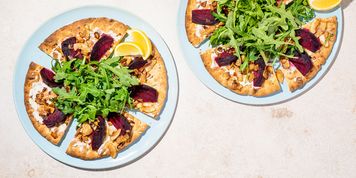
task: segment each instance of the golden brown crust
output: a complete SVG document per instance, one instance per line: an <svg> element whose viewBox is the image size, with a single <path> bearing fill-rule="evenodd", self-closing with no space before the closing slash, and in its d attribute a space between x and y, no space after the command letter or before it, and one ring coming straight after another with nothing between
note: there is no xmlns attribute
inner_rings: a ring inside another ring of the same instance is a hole
<svg viewBox="0 0 356 178"><path fill-rule="evenodd" d="M59 144L66 132L66 131L72 120L72 116L68 116L63 124L67 124L66 125L64 129L60 131L58 126L52 127L52 130L42 123L37 120L36 119L33 113L35 111L30 102L31 99L30 92L32 88L32 84L36 82L41 82L42 80L40 75L40 71L43 67L33 62L31 62L26 77L24 87L24 101L27 113L35 129L44 137L49 141L55 145ZM47 103L44 105L48 105Z"/></svg>
<svg viewBox="0 0 356 178"><path fill-rule="evenodd" d="M315 21L308 23L303 27L307 29L317 37L320 41L322 45L320 49L314 53L306 49L307 53L311 56L311 59L313 63L313 67L311 71L305 76L308 82L309 81L316 75L328 58L333 48L335 41L336 43L337 31L337 26L338 24L336 16L332 16L334 17L326 18L317 18L313 20Z"/></svg>
<svg viewBox="0 0 356 178"><path fill-rule="evenodd" d="M274 72L269 75L267 80L265 80L261 87L256 88L253 86L253 82L248 81L248 77L240 73L238 69L227 69L227 68L215 66L213 57L215 49L210 49L201 53L201 57L205 67L212 77L218 82L225 87L240 95L248 95L260 97L270 95L280 91L280 86L278 81ZM229 71L231 70L235 73L232 76Z"/></svg>
<svg viewBox="0 0 356 178"><path fill-rule="evenodd" d="M83 123L77 130L76 136L71 142L68 147L66 151L67 154L81 159L88 160L97 159L106 157L110 156L115 158L118 153L125 148L139 139L141 136L148 129L148 125L142 122L128 113L124 113L125 118L126 117L133 127L132 128L131 136L126 135L122 136L119 136L120 130L117 130L110 122L106 122L106 135L104 139L104 142L98 150L92 150L90 142L82 142L80 134L82 131ZM129 140L127 142L126 140L129 136Z"/></svg>
<svg viewBox="0 0 356 178"><path fill-rule="evenodd" d="M201 25L192 23L192 10L197 9L197 7L199 3L195 0L188 0L185 17L185 23L186 33L189 41L191 42L193 46L197 47L207 38L220 26L223 25L220 23L211 26L207 25ZM206 7L202 7L205 9L211 9L211 3L215 0L207 0L208 3L207 3ZM197 30L199 30L200 29L199 33Z"/></svg>
<svg viewBox="0 0 356 178"><path fill-rule="evenodd" d="M168 85L167 84L167 74L165 66L163 59L160 54L156 47L152 44L152 56L154 56L150 59L150 63L144 67L145 73L147 73L141 77L145 78L139 83L144 84L150 86L156 89L158 93L158 101L154 103L144 102L146 103L135 101L135 107L142 112L148 115L156 118L161 112L164 106L166 100L167 90Z"/></svg>
<svg viewBox="0 0 356 178"><path fill-rule="evenodd" d="M298 89L303 87L306 83L315 77L320 70L323 64L325 63L331 52L337 36L337 20L336 16L328 18L317 18L302 27L307 29L317 37L320 41L322 45L320 49L314 53L306 49L305 49L307 53L311 58L313 66L309 73L305 77L291 63L287 61L288 63L287 67L281 67L281 71L283 72L288 85L290 91L294 91Z"/></svg>
<svg viewBox="0 0 356 178"><path fill-rule="evenodd" d="M78 45L82 52L89 53L97 40L93 34L96 32L109 34L114 33L115 35L113 47L103 56L106 57L111 54L114 48L121 40L125 35L128 28L128 26L116 20L103 17L98 18L92 18L82 19L65 26L57 30L48 37L40 44L39 48L44 52L53 58L58 59L62 61L66 60L62 52L61 47L61 43L66 39L72 37L77 37L77 43L84 45Z"/></svg>
<svg viewBox="0 0 356 178"><path fill-rule="evenodd" d="M261 97L271 95L281 90L281 88L278 80L276 76L275 72L274 72L269 75L268 79L265 80L260 88L257 89L253 95L254 96Z"/></svg>

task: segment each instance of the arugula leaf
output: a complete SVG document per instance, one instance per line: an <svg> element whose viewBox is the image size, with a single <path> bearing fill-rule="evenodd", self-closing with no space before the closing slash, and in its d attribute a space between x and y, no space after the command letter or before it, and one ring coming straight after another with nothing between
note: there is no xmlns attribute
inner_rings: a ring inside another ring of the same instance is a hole
<svg viewBox="0 0 356 178"><path fill-rule="evenodd" d="M55 80L65 83L63 88L53 88L53 92L58 95L56 103L56 107L66 114L73 114L79 124L88 121L95 121L98 115L105 117L111 112L120 112L127 108L132 108L132 99L130 96L129 87L139 84L138 79L130 74L132 72L128 68L121 65L120 62L121 58L115 57L103 60L86 63L86 59L78 59L61 63L56 62L51 68L56 72Z"/></svg>
<svg viewBox="0 0 356 178"><path fill-rule="evenodd" d="M241 71L247 67L248 63L262 57L266 62L272 60L278 59L282 56L289 56L288 52L297 50L303 53L303 49L299 42L299 37L296 36L295 31L296 30L302 27L305 22L311 20L314 16L314 11L309 7L308 0L294 0L291 4L287 5L282 4L278 6L275 0L251 0L247 1L243 0L217 0L217 5L216 12L213 13L214 17L224 23L225 25L215 30L210 39L210 44L214 47L220 45L226 45L235 48L235 55L240 59L242 54L247 58L240 67Z"/></svg>

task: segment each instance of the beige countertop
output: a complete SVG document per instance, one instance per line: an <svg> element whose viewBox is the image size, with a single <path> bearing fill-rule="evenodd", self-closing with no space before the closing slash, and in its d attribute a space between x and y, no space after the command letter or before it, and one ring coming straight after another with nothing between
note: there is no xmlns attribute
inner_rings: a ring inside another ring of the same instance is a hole
<svg viewBox="0 0 356 178"><path fill-rule="evenodd" d="M89 0L22 0L0 0L0 46L1 76L0 109L1 113L0 126L0 177L161 177L244 177L248 178L297 177L325 178L332 177L356 177L356 14L356 3L349 0L343 1L344 21L344 35L340 52L333 66L323 79L311 90L299 97L283 104L264 107L255 107L238 104L225 99L217 95L204 86L194 75L185 62L178 41L176 23L180 0L154 0L150 1L138 0ZM176 114L172 124L162 141L148 154L141 159L123 168L105 171L86 171L67 166L53 159L38 148L25 132L17 116L12 97L13 74L16 60L24 43L39 26L51 17L73 8L91 4L106 5L126 9L149 22L165 39L176 60L180 82L180 97Z"/></svg>

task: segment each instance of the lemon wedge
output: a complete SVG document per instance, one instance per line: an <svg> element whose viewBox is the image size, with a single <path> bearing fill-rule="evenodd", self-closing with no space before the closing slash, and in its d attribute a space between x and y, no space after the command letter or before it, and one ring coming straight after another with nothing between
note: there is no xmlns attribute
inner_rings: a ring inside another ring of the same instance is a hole
<svg viewBox="0 0 356 178"><path fill-rule="evenodd" d="M152 45L151 41L143 31L136 29L130 29L132 30L128 30L128 35L132 37L132 42L136 43L142 50L143 52L142 58L146 59L151 55L152 51Z"/></svg>
<svg viewBox="0 0 356 178"><path fill-rule="evenodd" d="M309 0L309 3L312 8L316 10L323 11L331 10L332 9L339 5L341 2L341 0Z"/></svg>
<svg viewBox="0 0 356 178"><path fill-rule="evenodd" d="M137 43L131 42L124 42L117 45L114 52L114 56L118 56L139 55L143 56L144 54L144 53L142 49Z"/></svg>

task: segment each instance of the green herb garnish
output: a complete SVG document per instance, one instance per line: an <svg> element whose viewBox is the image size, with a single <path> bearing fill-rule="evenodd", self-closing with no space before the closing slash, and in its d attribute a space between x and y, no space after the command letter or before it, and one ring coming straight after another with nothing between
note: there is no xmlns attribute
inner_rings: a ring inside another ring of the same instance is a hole
<svg viewBox="0 0 356 178"><path fill-rule="evenodd" d="M79 123L82 123L86 121L95 121L97 116L100 115L105 118L111 112L120 112L127 108L132 108L132 100L128 88L134 85L138 85L138 79L130 74L131 70L121 65L120 60L121 58L114 57L99 61L94 61L87 63L85 59L79 59L68 61L61 63L56 62L52 68L56 74L55 78L56 82L63 82L65 87L52 89L58 95L56 103L56 107L66 114L73 114Z"/></svg>
<svg viewBox="0 0 356 178"><path fill-rule="evenodd" d="M297 50L303 53L303 47L298 43L299 38L295 34L295 30L300 29L305 22L311 20L314 16L314 12L309 6L307 0L295 0L287 6L283 4L277 6L276 0L217 0L217 10L213 13L214 17L224 23L225 25L214 31L213 35L210 38L210 43L212 46L225 45L235 48L235 54L239 59L243 55L248 59L247 61L253 61L261 57L267 62L279 58L281 56L289 56L288 52ZM242 71L247 67L248 62L245 63L239 67Z"/></svg>

